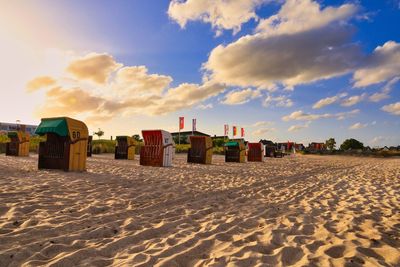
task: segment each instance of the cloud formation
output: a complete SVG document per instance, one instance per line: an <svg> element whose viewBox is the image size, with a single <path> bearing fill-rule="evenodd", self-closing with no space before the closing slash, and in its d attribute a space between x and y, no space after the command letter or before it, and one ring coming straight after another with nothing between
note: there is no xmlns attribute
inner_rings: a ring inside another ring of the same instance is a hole
<svg viewBox="0 0 400 267"><path fill-rule="evenodd" d="M288 97L283 95L275 97L274 97L269 94L264 100L263 102L263 106L266 107L272 106L281 107L289 107L293 106L293 101L289 98Z"/></svg>
<svg viewBox="0 0 400 267"><path fill-rule="evenodd" d="M288 131L291 132L295 132L308 128L310 124L310 122L307 122L303 125L293 125L288 128Z"/></svg>
<svg viewBox="0 0 400 267"><path fill-rule="evenodd" d="M322 10L320 6L317 2L310 0L287 0L278 13L266 19L262 19L256 29L257 32L262 32L271 35L293 34L294 33L301 32L324 27L338 21L346 22L357 12L358 6L351 4L345 4L338 7L327 7Z"/></svg>
<svg viewBox="0 0 400 267"><path fill-rule="evenodd" d="M354 124L349 127L349 130L355 130L364 128L368 126L368 124L363 124L359 122L358 122Z"/></svg>
<svg viewBox="0 0 400 267"><path fill-rule="evenodd" d="M278 14L263 21L258 28L259 32L252 35L247 35L227 45L220 45L212 50L207 62L202 64L207 76L216 81L232 86L251 86L265 89L270 88L273 84L280 83L288 87L334 77L352 71L358 64L363 57L359 45L351 42L353 28L341 22L350 18L357 8L352 5L345 5L338 8L327 8L321 11L318 3L307 0L291 0L284 4ZM310 4L313 8L301 8ZM293 13L289 12L293 8Z"/></svg>
<svg viewBox="0 0 400 267"><path fill-rule="evenodd" d="M337 102L339 99L338 95L333 97L328 97L320 100L314 104L312 108L315 109L319 109L326 106L330 105Z"/></svg>
<svg viewBox="0 0 400 267"><path fill-rule="evenodd" d="M45 76L36 78L28 84L29 88L42 88L46 90L46 103L37 109L37 116L73 116L78 115L88 122L95 123L110 119L115 116L135 114L154 115L161 115L187 108L199 106L204 100L217 95L225 91L225 86L211 81L201 84L183 83L171 88L172 77L165 75L148 73L148 69L144 66L128 66L122 67L122 64L115 62L110 55L92 53L72 61L67 70L68 73L74 72L75 79L61 77L60 80ZM95 88L86 82L88 80L96 81ZM57 83L58 86L49 87ZM208 104L207 108L213 107Z"/></svg>
<svg viewBox="0 0 400 267"><path fill-rule="evenodd" d="M395 115L396 115L400 116L400 102L397 102L395 103L383 106L382 109L382 110L392 114Z"/></svg>
<svg viewBox="0 0 400 267"><path fill-rule="evenodd" d="M393 41L388 41L382 46L378 46L370 56L366 60L366 61L362 67L355 71L353 78L355 87L364 87L389 80L400 75L400 44Z"/></svg>
<svg viewBox="0 0 400 267"><path fill-rule="evenodd" d="M66 70L70 73L76 78L82 80L90 80L96 83L101 84L105 84L110 76L110 74L122 66L122 64L117 63L112 56L106 54L90 53L83 57L75 60L70 63Z"/></svg>
<svg viewBox="0 0 400 267"><path fill-rule="evenodd" d="M392 90L392 88L400 79L400 77L395 77L386 84L381 91L373 94L369 96L369 101L372 102L379 102L382 100L390 98L389 94Z"/></svg>
<svg viewBox="0 0 400 267"><path fill-rule="evenodd" d="M367 95L368 94L364 94L366 93L359 95L355 95L343 100L341 103L341 106L348 107L355 105L359 103L365 99L366 99Z"/></svg>
<svg viewBox="0 0 400 267"><path fill-rule="evenodd" d="M304 112L300 110L283 117L282 118L283 121L290 121L294 120L299 121L312 121L324 118L335 118L339 120L346 119L344 118L350 117L360 112L356 109L348 112L342 112L333 114L329 113L319 114L314 114L304 113Z"/></svg>
<svg viewBox="0 0 400 267"><path fill-rule="evenodd" d="M28 92L32 92L37 90L51 86L56 84L56 80L51 77L47 76L39 76L41 77L37 77L32 80L28 82L26 88Z"/></svg>
<svg viewBox="0 0 400 267"><path fill-rule="evenodd" d="M223 30L233 30L233 34L238 33L241 29L241 25L252 19L256 19L258 18L255 12L255 9L264 3L270 0L188 0L184 1L180 0L172 0L169 5L168 12L169 17L171 18L179 24L181 28L185 28L188 21L194 21L198 20L206 23L210 23L212 27L216 32L217 36L221 34Z"/></svg>
<svg viewBox="0 0 400 267"><path fill-rule="evenodd" d="M118 70L116 74L116 83L119 87L118 90L126 90L130 93L135 92L139 94L161 94L170 84L174 80L170 76L155 74L148 74L148 70L146 66L133 66L131 67L124 67Z"/></svg>
<svg viewBox="0 0 400 267"><path fill-rule="evenodd" d="M246 103L253 99L254 99L261 96L260 92L259 91L248 88L248 89L241 90L231 91L227 94L226 94L224 99L222 102L223 104L232 105L237 105Z"/></svg>
<svg viewBox="0 0 400 267"><path fill-rule="evenodd" d="M255 136L265 136L267 134L272 132L276 130L275 128L260 128L262 129L258 129L252 132L252 135Z"/></svg>
<svg viewBox="0 0 400 267"><path fill-rule="evenodd" d="M251 125L251 127L265 127L273 124L273 122L269 121L259 121Z"/></svg>

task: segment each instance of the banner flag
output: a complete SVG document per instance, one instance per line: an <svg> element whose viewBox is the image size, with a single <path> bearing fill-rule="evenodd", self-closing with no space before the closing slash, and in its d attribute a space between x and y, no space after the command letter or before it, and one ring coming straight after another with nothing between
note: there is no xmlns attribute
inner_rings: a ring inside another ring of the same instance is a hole
<svg viewBox="0 0 400 267"><path fill-rule="evenodd" d="M224 136L228 136L229 134L229 126L230 125L226 124L224 126Z"/></svg>
<svg viewBox="0 0 400 267"><path fill-rule="evenodd" d="M184 128L184 117L179 117L179 130L185 129Z"/></svg>
<svg viewBox="0 0 400 267"><path fill-rule="evenodd" d="M237 132L237 127L235 126L233 126L233 136L236 136Z"/></svg>
<svg viewBox="0 0 400 267"><path fill-rule="evenodd" d="M192 132L196 131L196 119L192 119Z"/></svg>
<svg viewBox="0 0 400 267"><path fill-rule="evenodd" d="M244 128L241 128L241 137L244 137L245 133Z"/></svg>

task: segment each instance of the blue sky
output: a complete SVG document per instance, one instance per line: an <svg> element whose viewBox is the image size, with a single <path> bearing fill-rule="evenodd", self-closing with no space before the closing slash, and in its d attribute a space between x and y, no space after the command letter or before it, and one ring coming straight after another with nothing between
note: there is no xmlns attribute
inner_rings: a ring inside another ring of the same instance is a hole
<svg viewBox="0 0 400 267"><path fill-rule="evenodd" d="M162 128L172 131L177 130L179 116L185 116L187 130L191 129L190 120L197 117L198 130L219 135L223 134L223 124L244 126L248 140L264 138L280 141L292 140L299 142L323 141L334 136L340 144L345 138L354 137L371 146L400 144L400 116L400 36L398 27L400 20L400 2L395 0L373 1L322 1L300 0L274 1L258 0L218 1L189 0L185 1L39 1L13 1L1 3L0 32L4 46L0 54L6 60L0 63L0 69L6 78L0 81L0 88L11 98L18 98L23 107L12 113L15 103L6 103L0 106L1 121L13 121L17 119L29 123L38 123L41 117L67 115L85 120L92 131L100 127L109 135L133 134L147 128Z"/></svg>

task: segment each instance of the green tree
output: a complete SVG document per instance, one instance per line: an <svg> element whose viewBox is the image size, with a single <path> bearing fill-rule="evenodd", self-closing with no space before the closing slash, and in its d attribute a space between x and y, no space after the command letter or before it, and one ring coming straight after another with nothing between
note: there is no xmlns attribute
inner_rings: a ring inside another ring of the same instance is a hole
<svg viewBox="0 0 400 267"><path fill-rule="evenodd" d="M93 135L97 135L98 137L99 140L104 134L104 131L103 131L99 128L98 127L98 131L93 133Z"/></svg>
<svg viewBox="0 0 400 267"><path fill-rule="evenodd" d="M132 136L137 142L142 142L143 140L140 136L139 134L136 134Z"/></svg>
<svg viewBox="0 0 400 267"><path fill-rule="evenodd" d="M364 147L363 143L355 139L351 138L352 139L348 139L343 142L340 147L341 150L358 149L363 149Z"/></svg>
<svg viewBox="0 0 400 267"><path fill-rule="evenodd" d="M213 142L213 146L216 147L224 147L222 146L226 143L225 142L224 138L216 138L218 139L214 139Z"/></svg>
<svg viewBox="0 0 400 267"><path fill-rule="evenodd" d="M186 135L181 134L180 137L180 143L179 141L179 137L178 135L174 137L173 138L173 139L176 145L177 144L189 144L189 137Z"/></svg>
<svg viewBox="0 0 400 267"><path fill-rule="evenodd" d="M334 150L336 146L336 142L334 138L328 138L330 139L326 140L325 144L328 149L332 151L333 150Z"/></svg>

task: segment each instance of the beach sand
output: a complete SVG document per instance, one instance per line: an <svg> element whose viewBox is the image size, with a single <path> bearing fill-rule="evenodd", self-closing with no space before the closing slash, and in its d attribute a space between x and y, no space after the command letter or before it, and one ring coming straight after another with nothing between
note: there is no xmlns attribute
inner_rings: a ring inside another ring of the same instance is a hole
<svg viewBox="0 0 400 267"><path fill-rule="evenodd" d="M107 266L286 266L290 265L325 266L400 266L400 159L380 159L332 156L299 156L280 159L268 159L263 163L224 163L223 156L213 156L214 165L187 165L185 155L176 155L173 168L141 167L138 161L114 160L112 155L96 155L88 160L86 173L71 173L60 171L37 170L37 156L32 155L28 158L6 157L0 154L0 266Z"/></svg>

